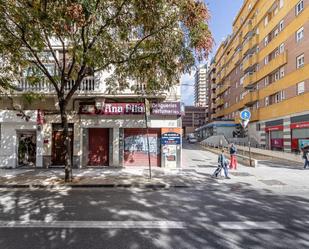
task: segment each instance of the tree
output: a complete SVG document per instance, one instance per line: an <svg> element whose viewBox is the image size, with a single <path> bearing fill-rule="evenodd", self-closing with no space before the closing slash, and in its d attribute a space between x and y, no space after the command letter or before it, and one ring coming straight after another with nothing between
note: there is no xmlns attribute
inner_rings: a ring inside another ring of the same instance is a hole
<svg viewBox="0 0 309 249"><path fill-rule="evenodd" d="M208 27L209 13L207 7L202 1L194 0L29 0L0 0L0 54L3 66L0 77L0 85L8 88L13 85L12 79L16 80L22 70L31 69L31 73L26 75L27 80L34 84L45 78L52 85L58 100L66 144L65 181L71 180L71 164L69 156L68 117L68 104L84 78L97 72L107 70L111 71L111 76L107 82L111 91L120 91L128 86L128 79L146 84L146 92L165 90L177 83L181 74L189 71L196 58L202 59L207 57L213 43L212 35ZM56 68L56 74L51 74L44 63L44 56L46 51L50 52ZM66 92L67 83L73 79L75 84ZM54 44L61 47L61 56L57 55Z"/></svg>

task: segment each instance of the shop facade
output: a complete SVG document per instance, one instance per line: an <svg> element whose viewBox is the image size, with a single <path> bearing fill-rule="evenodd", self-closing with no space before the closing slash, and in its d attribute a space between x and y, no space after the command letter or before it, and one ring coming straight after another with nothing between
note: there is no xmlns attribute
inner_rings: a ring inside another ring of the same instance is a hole
<svg viewBox="0 0 309 249"><path fill-rule="evenodd" d="M166 158L172 162L175 167L181 167L181 143L175 142L175 150L166 150L166 144L162 145L162 134L167 129L174 129L181 135L180 102L174 103L165 103L165 107L159 104L156 108L152 108L146 121L145 116L146 107L142 103L105 103L103 111L90 104L80 104L78 113L73 112L68 116L69 128L69 134L71 142L71 155L74 168L95 167L105 166L126 167L149 166L148 149L149 145L151 167L164 167ZM44 114L44 122L37 122L44 111L26 111L29 121L18 117L18 112L6 110L1 116L1 153L2 167L16 168L21 166L30 167L62 167L64 163L64 139L60 116L55 114Z"/></svg>
<svg viewBox="0 0 309 249"><path fill-rule="evenodd" d="M261 145L268 149L288 152L299 153L301 152L301 149L304 145L309 144L309 112L304 113L296 114L292 116L283 117L282 119L272 120L264 122L260 122L256 125L258 131L257 132L261 139Z"/></svg>

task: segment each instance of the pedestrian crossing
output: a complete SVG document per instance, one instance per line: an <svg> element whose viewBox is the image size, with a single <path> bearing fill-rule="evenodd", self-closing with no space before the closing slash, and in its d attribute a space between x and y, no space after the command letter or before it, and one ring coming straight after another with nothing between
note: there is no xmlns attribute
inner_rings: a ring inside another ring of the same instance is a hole
<svg viewBox="0 0 309 249"><path fill-rule="evenodd" d="M193 224L187 222L181 221L158 220L146 221L51 221L30 220L24 221L10 221L2 220L0 223L0 228L64 228L77 229L81 228L98 229L189 229ZM227 221L225 222L218 222L217 225L220 228L224 230L263 230L286 229L283 225L275 221L266 221L262 222L252 221L243 221L239 222L231 221Z"/></svg>

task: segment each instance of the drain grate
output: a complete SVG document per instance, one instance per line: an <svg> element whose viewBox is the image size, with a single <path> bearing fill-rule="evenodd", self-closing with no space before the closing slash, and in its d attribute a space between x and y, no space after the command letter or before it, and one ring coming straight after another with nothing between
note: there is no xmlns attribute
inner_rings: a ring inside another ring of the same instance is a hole
<svg viewBox="0 0 309 249"><path fill-rule="evenodd" d="M259 181L269 186L274 186L278 185L276 186L280 186L287 185L282 182L277 180L261 180Z"/></svg>
<svg viewBox="0 0 309 249"><path fill-rule="evenodd" d="M253 175L246 172L228 172L232 175L235 176L239 176L244 177L251 176Z"/></svg>

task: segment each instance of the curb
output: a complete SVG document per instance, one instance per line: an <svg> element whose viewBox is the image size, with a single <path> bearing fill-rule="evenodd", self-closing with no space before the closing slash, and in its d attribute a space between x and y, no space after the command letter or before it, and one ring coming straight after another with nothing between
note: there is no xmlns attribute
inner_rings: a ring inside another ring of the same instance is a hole
<svg viewBox="0 0 309 249"><path fill-rule="evenodd" d="M20 189L51 189L72 188L140 188L159 189L180 188L187 188L192 187L189 185L180 185L174 184L176 185L164 184L60 184L62 185L54 184L50 185L34 184L10 184L6 185L4 184L0 184L0 189L6 188L13 189L15 188Z"/></svg>

